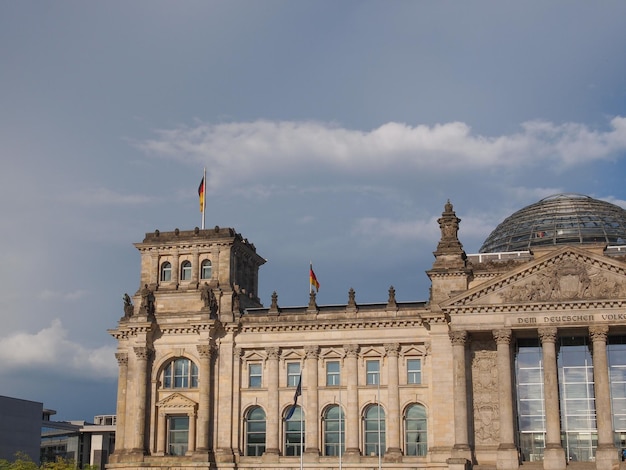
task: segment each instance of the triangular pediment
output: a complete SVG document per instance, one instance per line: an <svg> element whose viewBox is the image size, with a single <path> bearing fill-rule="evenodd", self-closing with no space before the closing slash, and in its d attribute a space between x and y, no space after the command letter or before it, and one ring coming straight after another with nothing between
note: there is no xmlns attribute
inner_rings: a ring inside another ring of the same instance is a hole
<svg viewBox="0 0 626 470"><path fill-rule="evenodd" d="M179 393L174 393L161 400L157 403L157 407L164 409L182 409L195 408L197 404L194 401Z"/></svg>
<svg viewBox="0 0 626 470"><path fill-rule="evenodd" d="M626 264L602 255L578 247L568 246L550 252L529 263L517 267L442 303L441 308L450 312L469 307L480 307L513 305L585 302L607 300L626 299Z"/></svg>

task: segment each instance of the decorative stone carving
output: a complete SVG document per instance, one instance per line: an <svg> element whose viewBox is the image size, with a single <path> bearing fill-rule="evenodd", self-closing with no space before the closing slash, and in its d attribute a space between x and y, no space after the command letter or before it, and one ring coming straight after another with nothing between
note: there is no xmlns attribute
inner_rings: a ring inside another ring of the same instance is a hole
<svg viewBox="0 0 626 470"><path fill-rule="evenodd" d="M126 366L128 363L128 354L126 353L115 353L115 356L118 362L118 365L121 366Z"/></svg>
<svg viewBox="0 0 626 470"><path fill-rule="evenodd" d="M142 360L148 360L150 357L151 351L149 348L145 347L133 347L134 351L137 358L137 359Z"/></svg>
<svg viewBox="0 0 626 470"><path fill-rule="evenodd" d="M347 344L349 345L344 345L344 349L346 357L357 357L359 349L359 346L354 344Z"/></svg>
<svg viewBox="0 0 626 470"><path fill-rule="evenodd" d="M389 356L398 357L399 353L400 346L399 343L389 343L384 345L385 350L388 357Z"/></svg>
<svg viewBox="0 0 626 470"><path fill-rule="evenodd" d="M558 261L552 266L546 268L525 282L513 285L500 296L506 302L540 302L564 300L618 298L626 297L626 287L624 283L598 268L592 268L577 260L567 258Z"/></svg>
<svg viewBox="0 0 626 470"><path fill-rule="evenodd" d="M306 346L305 349L305 354L307 359L317 359L319 355L319 350L320 350L319 346Z"/></svg>
<svg viewBox="0 0 626 470"><path fill-rule="evenodd" d="M556 343L557 333L557 327L542 327L538 329L538 333L540 340L542 344L546 342L552 343Z"/></svg>
<svg viewBox="0 0 626 470"><path fill-rule="evenodd" d="M494 445L499 443L500 431L497 364L496 355L496 351L492 350L478 350L473 352L472 367L472 387L474 418L475 437L477 445Z"/></svg>
<svg viewBox="0 0 626 470"><path fill-rule="evenodd" d="M605 325L598 325L594 326L589 326L589 334L591 338L592 342L599 341L606 342L609 328Z"/></svg>
<svg viewBox="0 0 626 470"><path fill-rule="evenodd" d="M199 344L196 346L199 356L206 359L206 358L211 359L212 349L211 345L207 344Z"/></svg>
<svg viewBox="0 0 626 470"><path fill-rule="evenodd" d="M267 347L266 349L265 347L266 354L268 359L277 360L279 359L280 355L280 348L276 347Z"/></svg>
<svg viewBox="0 0 626 470"><path fill-rule="evenodd" d="M508 345L510 343L512 335L512 330L510 329L501 329L497 330L494 330L492 333L495 340L497 344L499 344L503 343Z"/></svg>

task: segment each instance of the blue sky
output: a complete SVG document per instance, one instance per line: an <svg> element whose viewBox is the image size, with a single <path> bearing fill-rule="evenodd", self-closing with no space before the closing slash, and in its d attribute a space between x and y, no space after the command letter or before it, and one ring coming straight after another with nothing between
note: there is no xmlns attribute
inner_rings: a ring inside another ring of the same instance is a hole
<svg viewBox="0 0 626 470"><path fill-rule="evenodd" d="M385 301L392 284L399 300L426 300L429 286L425 271L431 267L439 233L436 221L449 198L461 220L460 239L468 253L476 252L491 230L510 213L556 192L578 192L626 206L624 175L626 155L626 3L621 1L436 2L414 1L188 1L0 2L0 266L0 362L0 394L43 402L60 419L92 419L93 415L114 413L117 370L114 341L107 333L122 315L122 294L139 289L139 256L132 244L154 230L192 229L201 224L196 191L205 166L208 174L206 226L231 226L254 243L267 262L260 270L259 296L267 306L274 290L282 307L308 303L308 265L311 260L321 285L318 304L346 303L348 289L355 288L357 303Z"/></svg>

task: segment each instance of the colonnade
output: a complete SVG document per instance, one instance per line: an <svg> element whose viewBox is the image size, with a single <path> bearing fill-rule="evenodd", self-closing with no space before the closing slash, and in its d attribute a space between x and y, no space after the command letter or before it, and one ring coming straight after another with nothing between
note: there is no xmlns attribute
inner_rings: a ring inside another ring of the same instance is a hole
<svg viewBox="0 0 626 470"><path fill-rule="evenodd" d="M543 468L553 470L563 470L566 466L565 454L561 441L557 356L558 328L549 326L538 328L537 333L541 343L542 351L546 429ZM607 346L608 325L589 326L588 330L592 346L598 443L596 453L596 469L610 469L617 461L617 452L613 440L612 417L608 369ZM498 382L500 441L498 449L498 469L515 469L519 467L515 437L515 425L512 360L510 345L513 333L511 329L500 329L491 331L497 346L496 357ZM466 348L469 336L467 331L450 331L453 352L454 370L455 433L454 456L472 461L468 430L469 421L466 364Z"/></svg>

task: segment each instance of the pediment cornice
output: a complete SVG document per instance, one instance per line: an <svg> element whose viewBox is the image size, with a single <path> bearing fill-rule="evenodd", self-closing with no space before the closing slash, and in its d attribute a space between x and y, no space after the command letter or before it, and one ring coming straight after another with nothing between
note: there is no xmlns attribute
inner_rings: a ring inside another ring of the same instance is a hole
<svg viewBox="0 0 626 470"><path fill-rule="evenodd" d="M549 253L533 262L517 267L463 293L457 295L441 304L441 309L450 314L518 312L520 311L583 310L594 308L622 308L626 301L626 265L620 262L577 247L564 247Z"/></svg>

